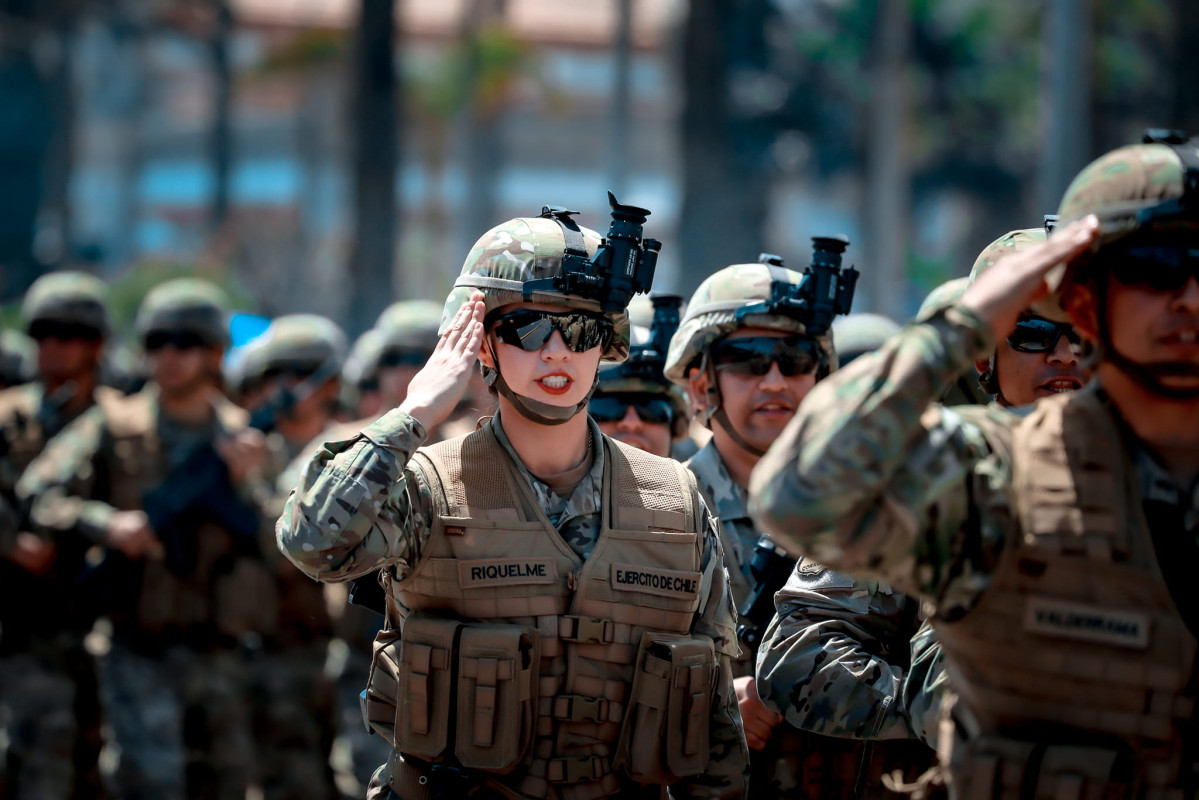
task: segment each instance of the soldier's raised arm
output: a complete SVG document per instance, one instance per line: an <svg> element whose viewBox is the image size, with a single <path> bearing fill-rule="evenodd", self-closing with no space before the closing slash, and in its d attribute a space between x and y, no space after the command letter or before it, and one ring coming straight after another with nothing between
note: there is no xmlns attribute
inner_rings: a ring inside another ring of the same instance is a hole
<svg viewBox="0 0 1199 800"><path fill-rule="evenodd" d="M864 356L813 389L783 434L754 470L750 486L752 512L783 547L854 575L878 578L903 591L940 599L951 582L974 594L983 587L971 585L971 576L993 562L1002 544L1002 528L985 525L966 531L967 507L973 485L1002 477L1008 465L996 437L988 437L988 417L1007 413L993 408L965 410L941 408L935 402L953 380L993 349L997 331L1010 331L1019 315L1044 290L1043 275L1053 266L1071 258L1090 245L1098 230L1093 222L1080 222L1059 232L1047 243L1012 256L1003 270L993 271L972 286L959 302L905 328L875 353Z"/></svg>
<svg viewBox="0 0 1199 800"><path fill-rule="evenodd" d="M412 380L404 403L363 430L356 438L325 444L310 461L296 490L289 497L275 531L280 548L297 567L316 580L345 581L371 572L388 562L398 562L404 567L414 566L427 529L431 502L427 487L415 472L405 469L408 460L426 438L426 431L447 417L466 388L481 340L483 302L465 302L423 370Z"/></svg>

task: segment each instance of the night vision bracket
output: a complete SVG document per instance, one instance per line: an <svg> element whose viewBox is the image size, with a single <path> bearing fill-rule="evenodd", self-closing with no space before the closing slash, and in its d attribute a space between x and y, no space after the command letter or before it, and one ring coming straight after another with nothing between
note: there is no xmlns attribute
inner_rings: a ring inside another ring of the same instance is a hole
<svg viewBox="0 0 1199 800"><path fill-rule="evenodd" d="M812 237L813 251L811 264L806 268L799 283L795 285L789 281L785 272L782 258L774 254L762 253L758 262L767 266L772 276L769 300L738 308L734 317L740 322L749 316L758 314L787 316L804 324L807 335L820 336L827 333L835 316L849 313L859 274L853 266L841 270L842 256L849 244L848 236L839 235L831 237Z"/></svg>

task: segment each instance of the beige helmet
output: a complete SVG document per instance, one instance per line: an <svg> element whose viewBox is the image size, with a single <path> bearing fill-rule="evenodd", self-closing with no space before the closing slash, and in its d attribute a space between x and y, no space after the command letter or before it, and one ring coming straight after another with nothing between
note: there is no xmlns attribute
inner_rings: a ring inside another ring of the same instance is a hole
<svg viewBox="0 0 1199 800"><path fill-rule="evenodd" d="M60 271L46 274L38 278L30 287L25 296L21 309L27 332L36 337L36 328L43 324L69 326L89 335L94 333L97 338L106 338L109 333L109 318L106 306L107 300L107 289L104 283L94 276L79 271Z"/></svg>
<svg viewBox="0 0 1199 800"><path fill-rule="evenodd" d="M165 282L155 287L146 295L139 308L135 322L135 326L143 342L149 334L158 331L186 331L196 335L209 346L225 349L230 340L227 324L229 301L225 292L217 285L199 278L180 278Z"/></svg>

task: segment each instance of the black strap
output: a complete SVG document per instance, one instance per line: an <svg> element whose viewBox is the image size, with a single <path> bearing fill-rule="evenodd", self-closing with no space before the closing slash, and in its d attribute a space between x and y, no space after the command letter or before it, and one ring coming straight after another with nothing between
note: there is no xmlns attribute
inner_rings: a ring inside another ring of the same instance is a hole
<svg viewBox="0 0 1199 800"><path fill-rule="evenodd" d="M559 206L547 206L542 207L541 217L552 219L558 223L563 232L566 253L580 256L586 260L587 252L585 242L580 228L571 215L579 213Z"/></svg>

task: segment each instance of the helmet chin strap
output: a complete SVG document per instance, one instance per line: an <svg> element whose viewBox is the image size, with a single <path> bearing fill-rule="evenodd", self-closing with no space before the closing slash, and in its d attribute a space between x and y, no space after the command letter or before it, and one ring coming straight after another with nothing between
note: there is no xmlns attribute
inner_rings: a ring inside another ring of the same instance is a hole
<svg viewBox="0 0 1199 800"><path fill-rule="evenodd" d="M490 386L494 386L501 395L508 399L522 416L535 423L550 426L560 425L575 417L579 412L585 409L599 382L593 378L590 391L575 406L567 407L554 405L535 400L518 394L512 390L500 372L495 351L491 350L494 367L483 367L484 381Z"/></svg>
<svg viewBox="0 0 1199 800"><path fill-rule="evenodd" d="M758 458L764 456L766 451L751 444L738 432L725 411L720 393L714 363L705 356L704 368L708 378L708 387L705 393L707 405L704 411L704 422L710 425L710 420L715 419L730 438L737 446Z"/></svg>

